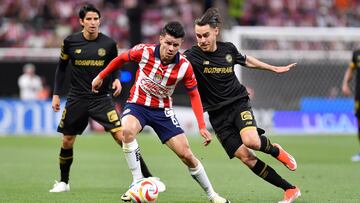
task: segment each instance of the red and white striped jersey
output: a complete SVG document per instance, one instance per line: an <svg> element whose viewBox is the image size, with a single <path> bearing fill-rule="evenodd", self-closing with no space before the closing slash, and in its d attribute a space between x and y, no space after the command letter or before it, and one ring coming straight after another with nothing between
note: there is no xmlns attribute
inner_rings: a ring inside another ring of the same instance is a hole
<svg viewBox="0 0 360 203"><path fill-rule="evenodd" d="M135 103L146 106L156 108L172 108L172 95L178 82L182 81L189 92L197 87L197 82L190 63L182 54L178 53L176 55L173 62L167 65L161 64L160 58L159 45L149 44L139 44L134 47L128 52L129 60L140 64L136 73L136 78L134 84L131 89L129 99L126 101L130 103Z"/></svg>

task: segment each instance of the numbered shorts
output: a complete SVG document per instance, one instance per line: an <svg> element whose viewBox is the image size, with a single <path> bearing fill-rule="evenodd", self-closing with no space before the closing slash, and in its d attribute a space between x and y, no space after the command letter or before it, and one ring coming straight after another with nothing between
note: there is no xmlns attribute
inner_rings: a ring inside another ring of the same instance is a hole
<svg viewBox="0 0 360 203"><path fill-rule="evenodd" d="M139 121L141 125L142 129L147 125L153 128L163 144L171 138L179 134L184 133L179 123L174 114L173 109L156 108L152 108L132 103L127 103L124 108L122 117L128 115L132 115L136 117Z"/></svg>
<svg viewBox="0 0 360 203"><path fill-rule="evenodd" d="M66 135L75 135L80 134L84 131L88 124L90 118L96 121L103 126L106 131L115 132L121 130L121 124L113 102L111 97L103 97L99 98L85 99L73 98L69 98L66 102L65 108L62 115L57 131Z"/></svg>
<svg viewBox="0 0 360 203"><path fill-rule="evenodd" d="M228 105L214 111L208 111L210 122L220 142L230 158L233 158L236 151L239 147L243 144L240 135L240 131L246 128L257 128L256 121L250 106L248 97L236 101Z"/></svg>

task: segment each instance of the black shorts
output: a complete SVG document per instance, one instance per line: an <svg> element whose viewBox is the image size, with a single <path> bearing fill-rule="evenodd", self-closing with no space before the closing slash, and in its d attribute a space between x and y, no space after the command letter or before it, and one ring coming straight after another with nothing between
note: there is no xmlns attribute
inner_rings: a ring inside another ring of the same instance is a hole
<svg viewBox="0 0 360 203"><path fill-rule="evenodd" d="M253 127L257 128L256 121L250 105L248 97L236 101L228 105L214 111L210 111L208 112L211 125L215 132L217 137L230 158L233 158L236 151L242 144L242 141L240 135L241 130L249 127Z"/></svg>
<svg viewBox="0 0 360 203"><path fill-rule="evenodd" d="M57 130L57 131L66 135L74 135L81 134L86 128L90 118L96 121L103 126L106 131L115 132L119 131L121 128L121 123L117 112L114 104L111 97L103 97L99 98L90 99L76 98L68 98L59 124Z"/></svg>

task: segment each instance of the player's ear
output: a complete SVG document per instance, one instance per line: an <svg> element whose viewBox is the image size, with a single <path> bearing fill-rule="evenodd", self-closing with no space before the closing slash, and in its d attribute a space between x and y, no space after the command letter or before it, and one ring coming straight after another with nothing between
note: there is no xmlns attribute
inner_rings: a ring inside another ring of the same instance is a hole
<svg viewBox="0 0 360 203"><path fill-rule="evenodd" d="M83 28L84 26L84 24L83 19L79 18L79 23L80 23Z"/></svg>
<svg viewBox="0 0 360 203"><path fill-rule="evenodd" d="M218 34L219 36L219 30L220 32L219 27L215 27L214 29L216 37Z"/></svg>

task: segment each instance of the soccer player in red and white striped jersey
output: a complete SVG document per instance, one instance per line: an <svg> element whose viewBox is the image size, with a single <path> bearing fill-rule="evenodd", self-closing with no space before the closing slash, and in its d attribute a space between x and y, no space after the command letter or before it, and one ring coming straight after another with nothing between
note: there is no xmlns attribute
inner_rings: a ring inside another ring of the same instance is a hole
<svg viewBox="0 0 360 203"><path fill-rule="evenodd" d="M140 169L140 163L137 157L140 150L137 142L135 138L138 133L147 125L153 128L162 142L168 146L183 162L188 168L191 175L207 194L210 201L214 203L228 203L229 201L219 196L214 190L200 161L195 157L190 148L186 137L178 122L172 109L172 99L171 97L178 82L182 81L187 89L191 104L197 120L200 133L205 139L204 144L206 147L211 141L211 135L206 128L203 116L203 110L199 93L197 89L197 84L192 67L188 60L182 56L179 52L185 33L182 25L178 22L170 22L164 26L160 34L160 45L140 44L129 50L124 52L114 59L110 63L92 82L92 88L95 93L101 86L103 79L113 71L118 69L126 62L135 62L139 65L137 70L135 82L131 90L130 96L124 108L121 121L124 135L123 142L123 150L130 170L133 176L133 183L144 177L143 176ZM129 190L121 198L125 201L130 201Z"/></svg>
<svg viewBox="0 0 360 203"><path fill-rule="evenodd" d="M176 85L179 81L183 82L188 91L196 89L197 83L194 77L192 66L184 56L178 52L175 53L174 50L169 50L169 55L176 55L167 62L160 60L160 45L150 44L140 44L123 53L110 63L109 68L105 69L99 76L103 78L111 72L119 67L125 62L133 61L138 63L139 65L136 75L135 83L130 92L130 96L127 102L134 103L154 108L172 108L172 100L171 96L174 91Z"/></svg>

